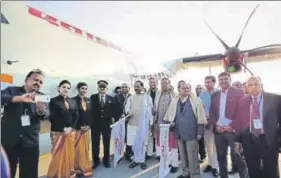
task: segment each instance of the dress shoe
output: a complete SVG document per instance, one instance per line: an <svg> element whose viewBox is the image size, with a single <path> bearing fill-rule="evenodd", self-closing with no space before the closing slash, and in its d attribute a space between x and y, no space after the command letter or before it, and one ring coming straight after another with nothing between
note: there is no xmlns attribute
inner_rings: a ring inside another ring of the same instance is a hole
<svg viewBox="0 0 281 178"><path fill-rule="evenodd" d="M153 156L146 155L145 158L147 160L151 159L152 157Z"/></svg>
<svg viewBox="0 0 281 178"><path fill-rule="evenodd" d="M129 155L125 155L125 159L130 162L132 162L131 156Z"/></svg>
<svg viewBox="0 0 281 178"><path fill-rule="evenodd" d="M204 172L211 172L212 170L212 166L208 165L208 167L207 165L203 171Z"/></svg>
<svg viewBox="0 0 281 178"><path fill-rule="evenodd" d="M230 175L235 174L239 171L238 170L237 168L232 168L231 171L228 172Z"/></svg>
<svg viewBox="0 0 281 178"><path fill-rule="evenodd" d="M218 177L219 175L218 170L214 168L213 170L212 168L212 174L214 177Z"/></svg>
<svg viewBox="0 0 281 178"><path fill-rule="evenodd" d="M191 178L191 176L189 175L185 176L181 175L176 178Z"/></svg>
<svg viewBox="0 0 281 178"><path fill-rule="evenodd" d="M170 173L176 173L178 169L178 167L174 167L172 166L170 170Z"/></svg>
<svg viewBox="0 0 281 178"><path fill-rule="evenodd" d="M104 163L104 167L106 168L110 168L110 163Z"/></svg>
<svg viewBox="0 0 281 178"><path fill-rule="evenodd" d="M92 169L96 169L100 164L100 162L95 162L92 168Z"/></svg>

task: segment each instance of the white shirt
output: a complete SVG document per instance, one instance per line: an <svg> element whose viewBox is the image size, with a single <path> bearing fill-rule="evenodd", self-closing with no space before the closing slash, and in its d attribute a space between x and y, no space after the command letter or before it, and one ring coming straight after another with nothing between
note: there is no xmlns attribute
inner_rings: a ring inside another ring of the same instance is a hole
<svg viewBox="0 0 281 178"><path fill-rule="evenodd" d="M227 99L228 89L224 92L221 91L220 94L220 102L219 117L221 118L225 118L225 113L226 103Z"/></svg>

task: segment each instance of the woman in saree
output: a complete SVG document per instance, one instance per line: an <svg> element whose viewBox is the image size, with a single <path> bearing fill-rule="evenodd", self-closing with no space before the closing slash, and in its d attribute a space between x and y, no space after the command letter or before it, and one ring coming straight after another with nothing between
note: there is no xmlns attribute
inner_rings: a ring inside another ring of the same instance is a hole
<svg viewBox="0 0 281 178"><path fill-rule="evenodd" d="M92 174L92 169L90 157L89 152L89 132L91 116L91 111L92 113L90 99L86 97L88 88L88 87L87 83L81 82L77 84L78 95L73 98L76 103L78 110L79 115L78 122L76 129L75 146L75 171L77 175L77 177L92 177L93 173Z"/></svg>
<svg viewBox="0 0 281 178"><path fill-rule="evenodd" d="M49 104L51 128L52 153L52 158L47 175L48 178L72 178L76 177L76 174L74 168L75 155L74 151L75 139L75 133L74 129L77 127L78 115L76 104L73 100L68 97L71 86L70 81L64 80L59 83L58 89L59 95L51 99Z"/></svg>

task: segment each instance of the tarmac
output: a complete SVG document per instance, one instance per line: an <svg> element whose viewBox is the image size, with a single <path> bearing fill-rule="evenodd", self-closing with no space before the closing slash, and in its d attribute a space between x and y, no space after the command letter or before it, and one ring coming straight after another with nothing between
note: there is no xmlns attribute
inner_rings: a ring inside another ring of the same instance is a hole
<svg viewBox="0 0 281 178"><path fill-rule="evenodd" d="M93 170L93 177L96 178L158 178L159 174L159 161L155 158L157 157L150 158L152 159L147 160L147 164L148 168L145 170L141 170L141 168L137 167L133 169L128 168L128 167L130 163L127 161L123 159L119 162L116 168L113 167L113 163L111 163L111 168L106 168L101 164L98 168ZM46 176L51 158L51 154L49 153L51 149L50 133L44 133L44 134L40 134L40 155L41 153L39 164L39 178L46 178ZM204 178L213 178L213 176L209 173L203 173L202 171L207 164L207 161L206 161L200 165L201 169L201 177ZM165 178L176 178L181 172L181 167L179 167L179 169L177 173L173 174L169 173ZM228 154L228 164L229 169L231 168L230 164L231 164L230 154L229 156ZM231 175L230 178L239 178L239 174L234 174L236 175ZM102 157L102 147L102 143L101 146L101 159ZM111 144L111 152L113 151L113 147ZM18 173L16 177L18 178Z"/></svg>

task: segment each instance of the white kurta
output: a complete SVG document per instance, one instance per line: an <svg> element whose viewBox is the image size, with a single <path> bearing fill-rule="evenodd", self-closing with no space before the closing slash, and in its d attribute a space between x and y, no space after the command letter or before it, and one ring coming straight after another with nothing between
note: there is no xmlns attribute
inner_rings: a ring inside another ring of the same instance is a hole
<svg viewBox="0 0 281 178"><path fill-rule="evenodd" d="M153 107L151 98L148 95L144 94L137 94L139 95L134 95L129 98L125 108L126 113L127 113L132 116L131 117L128 123L127 130L127 144L133 146L134 155L135 159L135 162L144 162L145 158L145 145L147 145L147 140L149 132L149 125L152 125L153 121L152 113L152 109Z"/></svg>

